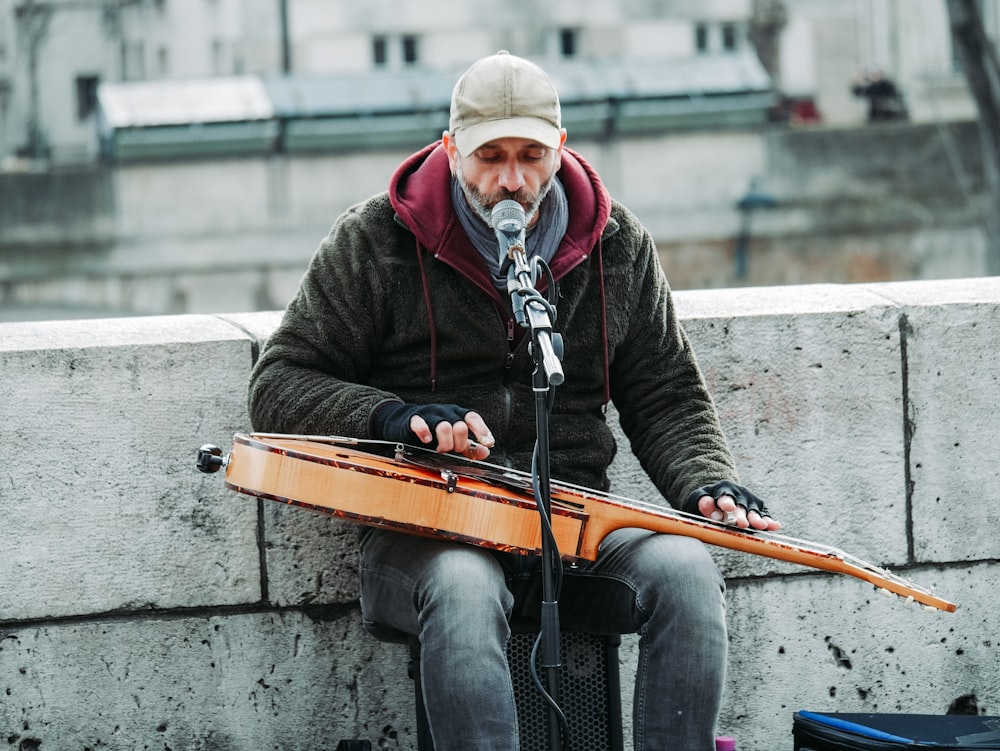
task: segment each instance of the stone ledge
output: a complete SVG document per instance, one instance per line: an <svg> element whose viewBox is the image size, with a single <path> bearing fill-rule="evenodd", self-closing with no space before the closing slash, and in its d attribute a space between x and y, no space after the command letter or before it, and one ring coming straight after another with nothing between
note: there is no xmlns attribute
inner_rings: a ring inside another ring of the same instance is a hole
<svg viewBox="0 0 1000 751"><path fill-rule="evenodd" d="M0 548L0 669L8 700L0 704L0 726L58 747L171 745L247 749L281 741L303 749L341 737L366 737L388 748L415 748L409 683L400 646L376 644L358 625L353 527L321 516L234 494L194 469L195 450L203 443L225 444L247 427L246 384L255 351L281 318L271 313L0 324L0 446L0 509L9 543ZM990 715L1000 711L1000 691L991 671L997 660L988 624L999 621L997 507L989 493L999 484L994 442L1000 371L1000 279L854 286L825 285L677 293L677 305L710 384L744 478L786 523L786 531L899 570L960 604L957 614L925 614L895 607L857 580L774 563L761 557L716 551L730 584L731 665L722 727L740 737L743 748L769 748L788 741L792 710L941 712L941 703L971 692ZM623 448L613 470L616 493L641 499L652 492L619 434ZM634 638L622 649L624 683L634 656ZM342 615L321 622L309 620L314 605Z"/></svg>

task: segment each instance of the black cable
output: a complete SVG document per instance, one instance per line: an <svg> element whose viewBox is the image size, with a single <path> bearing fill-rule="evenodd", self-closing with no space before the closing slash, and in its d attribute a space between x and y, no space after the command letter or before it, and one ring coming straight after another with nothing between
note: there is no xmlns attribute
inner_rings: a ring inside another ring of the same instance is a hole
<svg viewBox="0 0 1000 751"><path fill-rule="evenodd" d="M536 664L538 651L541 640L540 632L536 637L531 651L529 671L536 688L543 700L555 713L561 729L560 735L562 748L566 751L570 750L570 730L567 717L559 705L547 691L538 673Z"/></svg>
<svg viewBox="0 0 1000 751"><path fill-rule="evenodd" d="M541 565L550 566L554 576L553 589L553 602L559 603L564 577L564 566L551 523L551 498L548 506L549 514L545 513L546 506L541 496L538 463L540 446L536 440L532 456L531 471L532 487L540 519L541 533L548 542L551 556L551 560L541 560ZM542 638L541 630L535 639L531 652L529 667L529 673L536 688L545 703L551 708L559 723L561 744L563 751L570 751L570 729L565 713L547 690L537 668L536 661ZM550 388L545 406L547 414L551 416L555 397L554 390ZM547 306L549 301L539 301ZM554 318L554 308L552 312Z"/></svg>
<svg viewBox="0 0 1000 751"><path fill-rule="evenodd" d="M532 458L532 484L534 496L539 513L542 533L549 542L552 559L548 561L542 561L543 565L550 565L555 577L553 597L557 603L562 589L564 573L564 567L551 523L550 514L543 513L543 504L539 489L537 466L538 448L536 443Z"/></svg>
<svg viewBox="0 0 1000 751"><path fill-rule="evenodd" d="M522 298L521 309L534 302L546 311L553 325L557 317L558 286L551 269L545 261L538 257L533 257L530 261L530 270L532 282L531 288L523 286L515 291ZM547 296L543 296L533 287L543 273L548 281Z"/></svg>

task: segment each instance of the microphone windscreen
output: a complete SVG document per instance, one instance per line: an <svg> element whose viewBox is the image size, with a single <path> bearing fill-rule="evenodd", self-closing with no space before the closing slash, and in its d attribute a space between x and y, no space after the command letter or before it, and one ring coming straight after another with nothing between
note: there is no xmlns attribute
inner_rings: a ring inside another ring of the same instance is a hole
<svg viewBox="0 0 1000 751"><path fill-rule="evenodd" d="M524 209L518 202L511 199L506 199L497 203L492 210L490 217L493 230L502 230L518 232L526 226L526 214Z"/></svg>

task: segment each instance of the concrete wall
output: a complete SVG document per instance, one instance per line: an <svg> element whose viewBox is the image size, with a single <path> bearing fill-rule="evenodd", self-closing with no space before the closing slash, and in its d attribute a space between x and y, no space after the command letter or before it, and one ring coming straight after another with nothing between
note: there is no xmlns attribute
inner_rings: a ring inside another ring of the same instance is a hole
<svg viewBox="0 0 1000 751"><path fill-rule="evenodd" d="M202 749L212 751L333 749L341 738L368 738L380 748L415 749L414 716L404 646L377 643L359 626L353 526L304 511L227 491L220 476L195 471L195 450L207 441L228 447L234 432L248 429L244 390L252 360L280 313L0 324L0 519L0 732L12 749ZM863 581L717 549L729 583L730 666L720 730L735 735L744 751L791 749L791 716L796 709L944 714L955 701L1000 715L1000 565L996 403L1000 400L1000 278L965 281L757 288L677 293L678 304L715 396L745 482L766 498L790 535L837 547L900 573L960 604L956 614L928 613L879 596ZM614 468L616 492L640 499L651 491L626 449ZM621 651L623 683L629 686L637 643L628 636Z"/></svg>
<svg viewBox="0 0 1000 751"><path fill-rule="evenodd" d="M89 249L109 245L114 241L115 221L112 173L107 167L93 165L88 167L68 168L46 172L0 173L0 252L5 251L15 258L49 251L53 246L74 249ZM5 275L11 271L5 268Z"/></svg>

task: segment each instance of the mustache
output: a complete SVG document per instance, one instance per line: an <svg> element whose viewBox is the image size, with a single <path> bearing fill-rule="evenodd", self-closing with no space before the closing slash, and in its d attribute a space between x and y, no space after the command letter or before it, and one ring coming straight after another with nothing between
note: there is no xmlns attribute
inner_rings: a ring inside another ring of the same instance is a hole
<svg viewBox="0 0 1000 751"><path fill-rule="evenodd" d="M480 194L479 197L483 204L491 208L503 200L513 200L525 207L535 201L537 197L523 190L514 191L500 190L493 194L489 195Z"/></svg>

